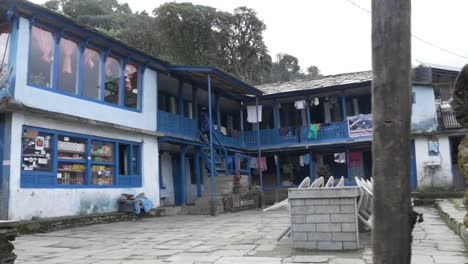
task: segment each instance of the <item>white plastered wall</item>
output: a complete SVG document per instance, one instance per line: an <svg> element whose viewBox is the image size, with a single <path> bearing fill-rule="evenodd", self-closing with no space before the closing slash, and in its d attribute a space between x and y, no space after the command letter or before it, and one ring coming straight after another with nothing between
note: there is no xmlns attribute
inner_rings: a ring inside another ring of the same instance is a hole
<svg viewBox="0 0 468 264"><path fill-rule="evenodd" d="M449 139L448 136L437 135L439 146L439 156L429 156L428 147L428 137L424 136L417 137L414 139L415 143L415 153L417 176L417 187L419 190L432 189L451 189L453 178L452 174Z"/></svg>
<svg viewBox="0 0 468 264"><path fill-rule="evenodd" d="M163 152L160 157L161 159L161 171L163 178L163 182L166 188L161 190L161 201L165 201L160 204L164 205L174 205L175 203L174 184L173 179L172 160L172 156L178 154ZM197 198L197 185L191 183L191 176L193 172L191 171L189 158L186 158L185 164L186 168L186 182L187 204L194 203ZM203 166L203 162L200 162L200 167L202 172L201 177L203 177L203 183L208 182L209 178L203 173L205 171L202 166ZM205 189L205 185L203 184L201 186L202 194Z"/></svg>
<svg viewBox="0 0 468 264"><path fill-rule="evenodd" d="M33 217L49 217L68 216L93 213L113 212L117 210L117 201L121 193L128 193L137 194L143 191L153 203L154 208L159 206L158 159L158 143L155 137L104 128L54 120L37 116L14 113L12 120L11 157L9 213L9 219L16 220L27 220ZM137 142L142 142L142 188L69 188L65 189L59 188L20 188L22 132L23 125L76 133Z"/></svg>

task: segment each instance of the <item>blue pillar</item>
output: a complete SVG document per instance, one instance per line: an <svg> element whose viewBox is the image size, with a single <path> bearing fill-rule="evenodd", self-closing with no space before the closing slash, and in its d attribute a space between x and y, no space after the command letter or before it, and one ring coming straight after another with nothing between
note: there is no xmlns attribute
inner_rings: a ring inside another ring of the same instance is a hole
<svg viewBox="0 0 468 264"><path fill-rule="evenodd" d="M219 94L215 94L215 104L216 114L216 118L217 130L220 131L221 122L220 107L220 96Z"/></svg>
<svg viewBox="0 0 468 264"><path fill-rule="evenodd" d="M178 88L178 114L184 116L184 112L183 95L183 91L184 83L182 79L179 79Z"/></svg>
<svg viewBox="0 0 468 264"><path fill-rule="evenodd" d="M211 80L211 76L212 75L208 74L208 100L209 122L209 135L210 157L210 161L211 183L211 198L213 202L216 196L215 191L215 163L214 159L213 140L213 126L212 111Z"/></svg>
<svg viewBox="0 0 468 264"><path fill-rule="evenodd" d="M244 134L244 117L243 113L244 109L244 104L245 103L241 102L240 109L240 125L241 135L242 145L246 144L245 143Z"/></svg>
<svg viewBox="0 0 468 264"><path fill-rule="evenodd" d="M273 115L274 127L272 128L276 129L281 127L278 126L278 104L276 100L277 99L273 99Z"/></svg>
<svg viewBox="0 0 468 264"><path fill-rule="evenodd" d="M351 170L349 165L350 163L350 155L349 146L346 146L346 163L347 173L347 177L350 181L352 179Z"/></svg>
<svg viewBox="0 0 468 264"><path fill-rule="evenodd" d="M343 121L346 121L347 114L346 101L346 97L343 93L341 97L342 101L342 109Z"/></svg>
<svg viewBox="0 0 468 264"><path fill-rule="evenodd" d="M187 147L186 145L182 145L180 155L181 175L181 183L182 191L181 195L182 205L186 205L187 201L186 186L187 188L186 179L186 155Z"/></svg>
<svg viewBox="0 0 468 264"><path fill-rule="evenodd" d="M306 99L306 115L307 127L310 127L311 122L310 107L310 100L309 96L306 96L305 101Z"/></svg>
<svg viewBox="0 0 468 264"><path fill-rule="evenodd" d="M258 154L258 160L259 166L257 165L258 169L259 167L260 184L260 188L262 193L263 193L263 174L262 170L263 170L262 166L261 157L261 148L260 135L259 116L258 106L259 104L258 96L256 96L256 118L257 132L257 136Z"/></svg>
<svg viewBox="0 0 468 264"><path fill-rule="evenodd" d="M196 181L197 196L200 197L202 196L201 187L201 179L200 160L200 147L196 147L195 149L194 158L194 165Z"/></svg>
<svg viewBox="0 0 468 264"><path fill-rule="evenodd" d="M280 166L280 162L279 155L277 154L275 155L276 167L276 174L277 186L278 188L281 187L281 181Z"/></svg>
<svg viewBox="0 0 468 264"><path fill-rule="evenodd" d="M197 125L198 123L199 116L198 109L198 99L197 95L198 89L193 83L192 85L192 108L193 120L197 121Z"/></svg>
<svg viewBox="0 0 468 264"><path fill-rule="evenodd" d="M313 157L313 153L311 150L309 153L310 157L309 170L309 176L311 179L311 181L315 180L314 163Z"/></svg>

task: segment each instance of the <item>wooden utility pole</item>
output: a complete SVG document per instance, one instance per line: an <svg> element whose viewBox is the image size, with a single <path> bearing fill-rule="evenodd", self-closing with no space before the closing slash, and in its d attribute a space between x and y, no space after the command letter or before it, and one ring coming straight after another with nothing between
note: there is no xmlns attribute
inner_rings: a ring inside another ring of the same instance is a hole
<svg viewBox="0 0 468 264"><path fill-rule="evenodd" d="M373 255L373 263L377 264L388 263L408 264L411 260L411 238L409 222L409 216L411 208L410 195L410 152L411 84L411 7L410 0L372 0L372 56L373 70L372 93L372 107L374 123L373 149L374 203L374 227L372 233Z"/></svg>

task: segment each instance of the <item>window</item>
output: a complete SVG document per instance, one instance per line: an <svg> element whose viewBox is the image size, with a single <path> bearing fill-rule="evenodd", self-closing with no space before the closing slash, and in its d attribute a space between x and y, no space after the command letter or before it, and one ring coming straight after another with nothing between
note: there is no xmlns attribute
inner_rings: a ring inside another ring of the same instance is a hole
<svg viewBox="0 0 468 264"><path fill-rule="evenodd" d="M77 43L63 37L60 41L60 52L59 56L60 60L58 75L58 90L65 91L73 94L77 94L78 82L77 84L78 76L79 48Z"/></svg>
<svg viewBox="0 0 468 264"><path fill-rule="evenodd" d="M432 138L428 139L428 155L431 156L438 156L439 154L439 143L437 138Z"/></svg>
<svg viewBox="0 0 468 264"><path fill-rule="evenodd" d="M92 175L91 176L91 184L98 185L112 185L114 182L114 143L109 142L97 141L92 141L91 158L91 163L93 164L91 168Z"/></svg>
<svg viewBox="0 0 468 264"><path fill-rule="evenodd" d="M94 99L99 100L101 92L100 93L101 81L101 56L95 49L86 48L84 52L83 78L83 96Z"/></svg>
<svg viewBox="0 0 468 264"><path fill-rule="evenodd" d="M23 129L23 141L21 187L26 188L38 187L42 188L99 187L141 187L141 147L139 143L124 142L107 139L98 139L90 136L73 134L64 132L32 128ZM57 153L55 158L53 153ZM119 154L117 158L117 150Z"/></svg>
<svg viewBox="0 0 468 264"><path fill-rule="evenodd" d="M8 64L9 58L10 35L10 28L8 24L0 24L0 69L4 65Z"/></svg>
<svg viewBox="0 0 468 264"><path fill-rule="evenodd" d="M411 98L412 102L412 104L415 104L416 102L416 96L415 92L412 92Z"/></svg>
<svg viewBox="0 0 468 264"><path fill-rule="evenodd" d="M54 39L54 35L50 32L33 25L31 33L30 49L29 53L28 76L28 83L48 88L52 88L52 73L53 69L54 49L55 44Z"/></svg>
<svg viewBox="0 0 468 264"><path fill-rule="evenodd" d="M22 156L23 154L22 171L45 172L52 172L52 168L53 148L52 144L53 139L53 135L48 133L43 133L36 130L30 129L26 129L23 133L23 151Z"/></svg>
<svg viewBox="0 0 468 264"><path fill-rule="evenodd" d="M125 78L124 101L124 106L127 107L137 109L139 106L139 76L138 68L136 65L132 64L127 64L125 68Z"/></svg>
<svg viewBox="0 0 468 264"><path fill-rule="evenodd" d="M120 80L121 72L121 63L116 59L112 57L108 57L106 61L106 67L105 71L106 75L105 84L105 88L104 101L110 103L118 105L119 103L119 98L121 82Z"/></svg>
<svg viewBox="0 0 468 264"><path fill-rule="evenodd" d="M78 40L79 36L73 34L67 30L64 34L69 38L63 37L48 30L48 26L42 26L31 25L29 57L27 81L29 85L44 89L49 89L53 91L58 91L71 96L89 99L129 110L141 111L141 96L142 88L140 67L136 61L129 58L124 60L122 55L112 53L112 56L104 56L102 51L93 44ZM0 63L8 61L9 31L9 24L0 24Z"/></svg>
<svg viewBox="0 0 468 264"><path fill-rule="evenodd" d="M84 138L79 138L60 135L59 134L57 143L58 155L57 183L57 184L61 184L80 185L85 184L86 174L86 146L87 140Z"/></svg>

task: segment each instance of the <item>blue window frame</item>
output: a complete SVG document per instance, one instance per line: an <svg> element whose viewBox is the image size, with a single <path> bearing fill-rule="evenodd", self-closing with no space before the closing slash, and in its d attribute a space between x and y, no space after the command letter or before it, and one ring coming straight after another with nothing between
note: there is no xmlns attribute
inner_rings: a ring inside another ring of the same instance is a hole
<svg viewBox="0 0 468 264"><path fill-rule="evenodd" d="M51 27L33 20L30 24L30 35L28 71L28 85L33 87L55 92L65 95L124 109L129 111L142 112L143 76L146 67L128 58L89 42L88 40L80 39L72 34ZM119 65L111 69L107 66L109 61L118 61ZM39 60L44 61L47 65L40 65ZM112 82L106 77L112 77ZM88 74L91 70L92 75Z"/></svg>
<svg viewBox="0 0 468 264"><path fill-rule="evenodd" d="M140 143L111 139L60 131L24 126L22 137L22 145L21 188L104 188L137 187L142 187L141 163L142 157Z"/></svg>

